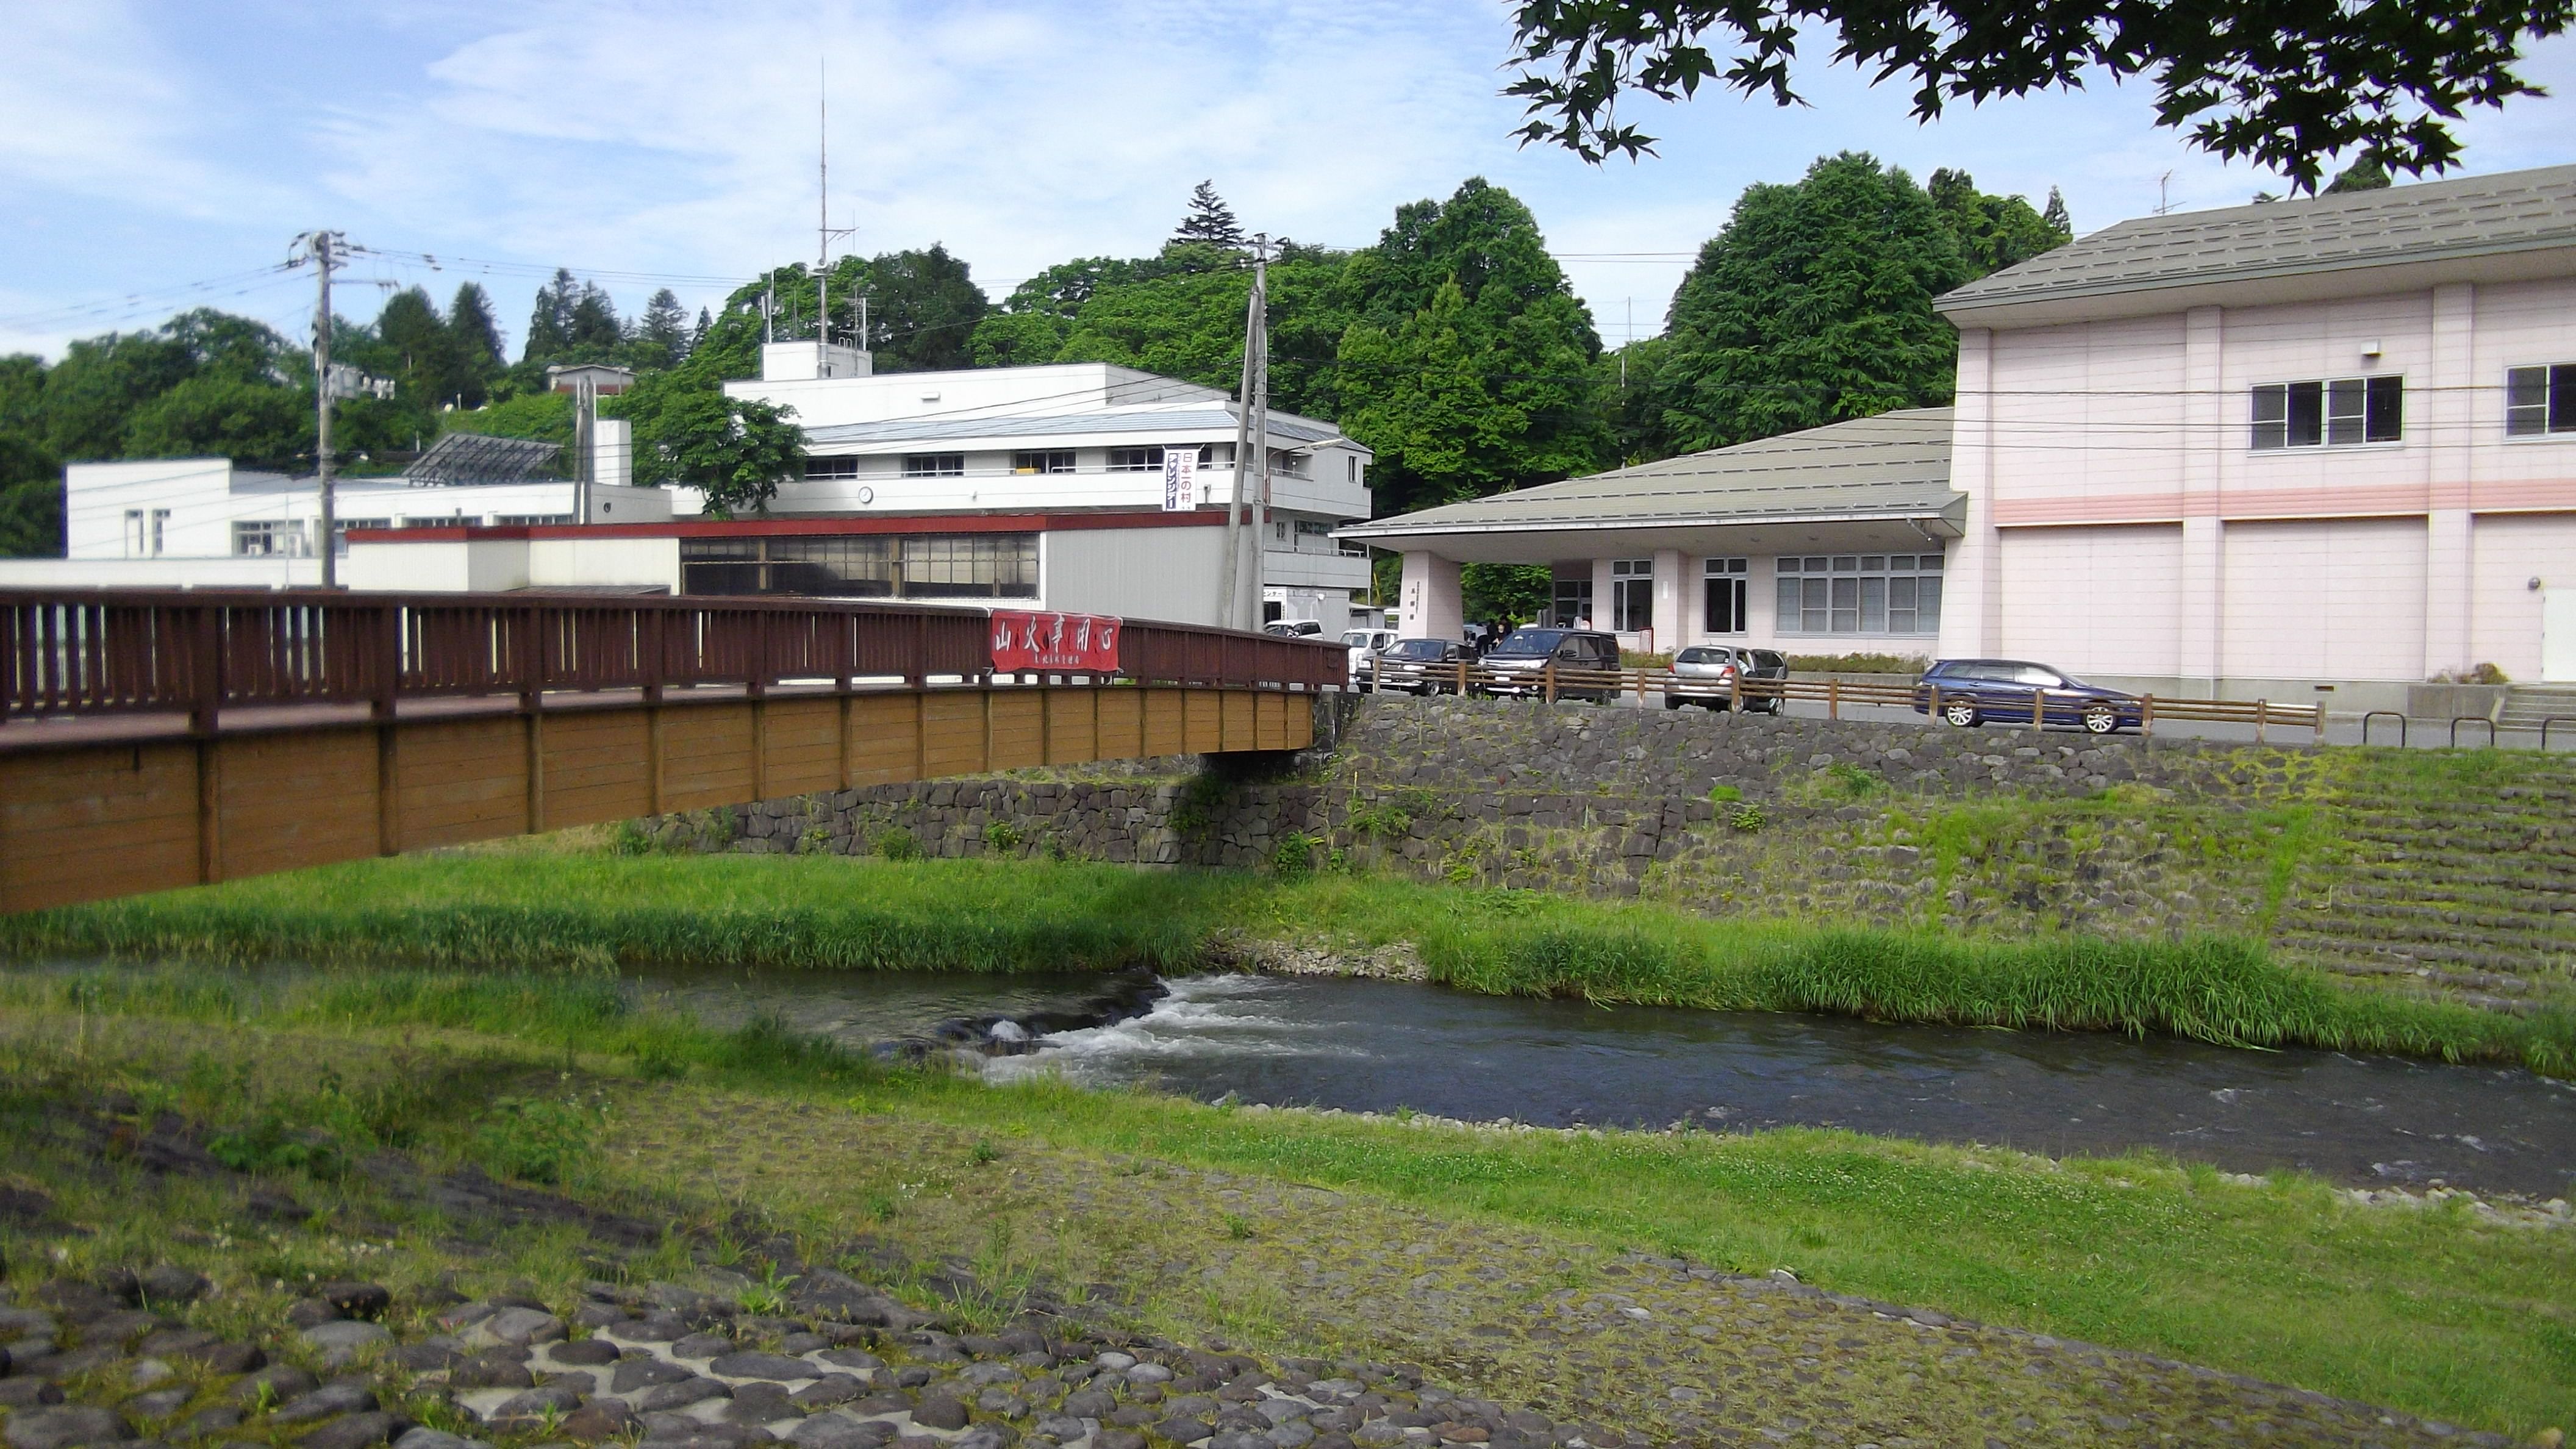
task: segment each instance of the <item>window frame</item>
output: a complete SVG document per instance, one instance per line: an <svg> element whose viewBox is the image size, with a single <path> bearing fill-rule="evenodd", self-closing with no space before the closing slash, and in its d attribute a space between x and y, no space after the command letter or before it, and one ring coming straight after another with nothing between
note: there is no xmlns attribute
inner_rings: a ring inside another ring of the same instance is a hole
<svg viewBox="0 0 2576 1449"><path fill-rule="evenodd" d="M902 459L902 477L909 478L965 477L964 453L954 453L922 454L904 455Z"/></svg>
<svg viewBox="0 0 2576 1449"><path fill-rule="evenodd" d="M2261 454L2294 453L2313 448L2341 449L2402 446L2405 440L2405 375L2401 372L2253 384L2248 388L2247 452Z"/></svg>
<svg viewBox="0 0 2576 1449"><path fill-rule="evenodd" d="M1071 474L1077 472L1076 451L1069 449L1046 449L1042 450L1015 450L1012 455L1011 471L1014 476L1037 476Z"/></svg>
<svg viewBox="0 0 2576 1449"><path fill-rule="evenodd" d="M1917 639L1938 636L1947 557L1938 551L1907 554L1842 554L1775 557L1775 634L1820 637L1839 635Z"/></svg>
<svg viewBox="0 0 2576 1449"><path fill-rule="evenodd" d="M2505 436L2509 442L2542 442L2576 436L2576 362L2533 364L2507 368L2505 388ZM2516 386L2527 379L2537 384L2539 396L2531 402L2517 403L2514 395ZM2538 426L2517 427L2515 416L2518 411L2536 411Z"/></svg>
<svg viewBox="0 0 2576 1449"><path fill-rule="evenodd" d="M1702 634L1741 635L1749 633L1749 594L1750 560L1746 557L1709 557L1703 560L1703 603Z"/></svg>

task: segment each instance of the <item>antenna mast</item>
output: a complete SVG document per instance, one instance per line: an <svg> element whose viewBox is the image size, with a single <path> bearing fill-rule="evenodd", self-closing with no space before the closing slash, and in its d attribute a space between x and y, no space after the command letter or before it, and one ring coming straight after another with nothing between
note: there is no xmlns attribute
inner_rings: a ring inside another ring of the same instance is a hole
<svg viewBox="0 0 2576 1449"><path fill-rule="evenodd" d="M828 100L827 61L818 57L818 260L816 273L818 286L817 378L828 375L825 350L828 346L829 315L828 308L828 246L830 235L828 224Z"/></svg>

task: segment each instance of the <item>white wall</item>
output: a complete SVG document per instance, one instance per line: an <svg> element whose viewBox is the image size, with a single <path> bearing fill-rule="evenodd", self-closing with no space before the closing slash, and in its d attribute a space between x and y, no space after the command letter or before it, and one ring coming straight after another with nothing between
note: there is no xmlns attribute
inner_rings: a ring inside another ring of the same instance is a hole
<svg viewBox="0 0 2576 1449"><path fill-rule="evenodd" d="M1461 564L1426 552L1413 552L1402 555L1402 574L1397 627L1403 638L1460 639L1464 626Z"/></svg>
<svg viewBox="0 0 2576 1449"><path fill-rule="evenodd" d="M681 591L680 549L677 537L622 538L618 537L545 537L529 539L525 548L526 585L532 587L616 585L660 588L673 595Z"/></svg>
<svg viewBox="0 0 2576 1449"><path fill-rule="evenodd" d="M2543 600L2550 591L2576 597L2576 514L2551 515L2494 515L2477 518L2472 536L2470 663L2493 662L2518 682L2542 677ZM2534 578L2541 580L2540 590L2529 587Z"/></svg>
<svg viewBox="0 0 2576 1449"><path fill-rule="evenodd" d="M1217 620L1225 530L1216 527L1190 526L1131 529L1073 529L1049 531L1040 535L1041 598L1037 606L1052 610L1109 614L1127 618L1213 625ZM998 607L1027 607L1021 603L1005 600Z"/></svg>
<svg viewBox="0 0 2576 1449"><path fill-rule="evenodd" d="M2278 680L2412 680L2422 678L2426 528L2421 519L2241 523L2226 529L2221 674L2230 677Z"/></svg>
<svg viewBox="0 0 2576 1449"><path fill-rule="evenodd" d="M2003 534L1998 555L2005 603L1997 655L2050 662L2073 671L2162 676L2180 674L2182 530L2173 524L2125 527L2018 529Z"/></svg>
<svg viewBox="0 0 2576 1449"><path fill-rule="evenodd" d="M0 587L156 589L177 588L246 589L319 586L319 558L187 558L165 557L156 559L0 558Z"/></svg>

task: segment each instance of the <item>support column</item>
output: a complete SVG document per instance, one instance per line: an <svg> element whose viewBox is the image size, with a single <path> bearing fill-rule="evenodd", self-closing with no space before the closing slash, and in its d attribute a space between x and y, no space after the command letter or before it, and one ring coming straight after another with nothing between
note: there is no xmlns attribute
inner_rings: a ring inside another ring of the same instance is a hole
<svg viewBox="0 0 2576 1449"><path fill-rule="evenodd" d="M1653 554L1652 652L1670 652L1687 642L1686 634L1683 567L1687 559L1679 550L1662 549Z"/></svg>
<svg viewBox="0 0 2576 1449"><path fill-rule="evenodd" d="M1996 482L1993 440L1993 332L1985 328L1961 328L1956 377L1951 486L1968 499L1961 537L1948 547L1944 570L1944 596L1937 650L1942 658L1973 658L1999 652L2002 606L1999 554L2000 535L1994 524Z"/></svg>
<svg viewBox="0 0 2576 1449"><path fill-rule="evenodd" d="M1399 631L1404 638L1459 639L1464 623L1461 587L1461 564L1427 552L1408 552L1403 555L1403 578L1399 610Z"/></svg>
<svg viewBox="0 0 2576 1449"><path fill-rule="evenodd" d="M2479 425L2474 352L2475 286L2466 282L2435 287L2432 297L2433 356L2429 389L2421 397L2422 424L2409 417L2407 431L2424 430L2427 492L2426 583L2423 676L2472 666L2474 616L2472 585L2473 516L2471 509L2472 469L2476 451L2470 444ZM2410 413L2419 407L2415 397L2408 398Z"/></svg>
<svg viewBox="0 0 2576 1449"><path fill-rule="evenodd" d="M2181 464L2182 526L2180 617L2176 622L2177 672L2187 689L2214 695L2225 670L2223 641L2225 602L2223 514L2223 459L2246 442L2236 425L2245 421L2227 390L2223 364L2224 317L2219 307L2200 307L2186 312L2182 409L2185 422Z"/></svg>

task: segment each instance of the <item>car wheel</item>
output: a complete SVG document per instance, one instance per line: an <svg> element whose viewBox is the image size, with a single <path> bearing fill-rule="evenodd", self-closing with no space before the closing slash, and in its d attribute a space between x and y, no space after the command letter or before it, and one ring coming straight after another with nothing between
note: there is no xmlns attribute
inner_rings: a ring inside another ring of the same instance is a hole
<svg viewBox="0 0 2576 1449"><path fill-rule="evenodd" d="M1981 715L1972 703L1954 700L1943 705L1942 716L1945 722L1955 727L1966 728L1982 725Z"/></svg>
<svg viewBox="0 0 2576 1449"><path fill-rule="evenodd" d="M2116 732L2120 725L2119 714L2115 707L2105 702L2094 702L2086 706L2082 715L2082 725L2087 732L2097 735L2108 735Z"/></svg>
<svg viewBox="0 0 2576 1449"><path fill-rule="evenodd" d="M1679 695L1667 694L1663 697L1664 707L1669 711L1678 711L1685 702Z"/></svg>

